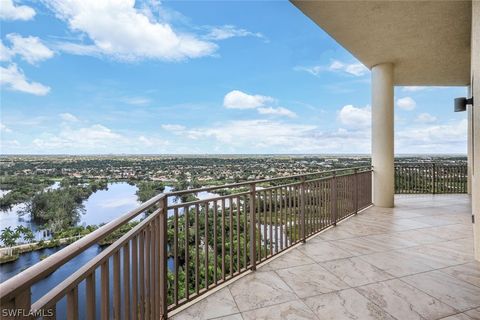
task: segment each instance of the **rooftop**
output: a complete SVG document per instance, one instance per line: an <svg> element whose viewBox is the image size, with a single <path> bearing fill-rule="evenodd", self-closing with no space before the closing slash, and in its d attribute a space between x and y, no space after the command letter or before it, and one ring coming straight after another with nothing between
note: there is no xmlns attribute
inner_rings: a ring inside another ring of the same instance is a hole
<svg viewBox="0 0 480 320"><path fill-rule="evenodd" d="M474 261L470 202L469 195L452 195L396 195L396 208L391 209L372 207L296 246L259 267L256 272L247 273L242 277L176 314L173 319L398 319L480 319L480 263Z"/></svg>

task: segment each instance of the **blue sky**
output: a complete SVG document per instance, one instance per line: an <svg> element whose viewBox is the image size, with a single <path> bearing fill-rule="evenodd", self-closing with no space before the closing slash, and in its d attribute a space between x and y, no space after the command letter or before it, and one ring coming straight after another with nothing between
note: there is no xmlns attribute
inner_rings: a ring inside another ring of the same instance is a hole
<svg viewBox="0 0 480 320"><path fill-rule="evenodd" d="M370 153L370 72L288 1L143 1L123 0L110 1L82 0L20 1L2 0L0 49L1 83L1 154L197 153ZM396 87L395 92L396 153L466 153L466 113L453 113L453 97L466 96L466 88Z"/></svg>

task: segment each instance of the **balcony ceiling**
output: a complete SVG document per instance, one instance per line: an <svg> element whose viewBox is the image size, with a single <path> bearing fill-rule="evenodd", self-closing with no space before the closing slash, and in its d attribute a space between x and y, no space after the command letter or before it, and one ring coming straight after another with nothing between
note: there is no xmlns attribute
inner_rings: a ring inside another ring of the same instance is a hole
<svg viewBox="0 0 480 320"><path fill-rule="evenodd" d="M369 68L384 62L393 62L395 66L394 80L396 85L426 85L453 86L468 85L470 81L471 5L471 1L365 1L361 0L343 1L309 1L291 0L293 4L349 51L360 61Z"/></svg>

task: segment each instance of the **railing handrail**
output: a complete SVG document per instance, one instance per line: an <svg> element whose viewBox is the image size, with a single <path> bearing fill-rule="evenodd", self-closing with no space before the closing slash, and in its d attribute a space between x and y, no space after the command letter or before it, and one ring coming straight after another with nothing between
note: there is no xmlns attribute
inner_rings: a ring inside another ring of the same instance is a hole
<svg viewBox="0 0 480 320"><path fill-rule="evenodd" d="M216 190L221 189L234 188L243 186L247 186L251 184L258 184L272 182L282 180L292 179L306 177L314 175L325 174L342 171L355 170L371 169L371 166L361 166L359 167L353 167L333 169L331 170L320 171L309 173L278 177L266 179L250 180L243 182L227 184L215 186L211 186L192 189L176 191L165 193L166 196L180 196L180 195Z"/></svg>
<svg viewBox="0 0 480 320"><path fill-rule="evenodd" d="M117 218L92 232L52 255L28 268L24 271L20 273L0 284L0 304L4 303L15 296L15 294L22 291L37 281L43 279L64 264L91 246L104 238L149 208L157 203L167 195L161 193L140 205L140 206Z"/></svg>
<svg viewBox="0 0 480 320"><path fill-rule="evenodd" d="M85 279L87 275L101 265L105 258L108 258L114 254L122 245L128 241L134 236L143 230L143 228L160 214L163 214L162 210L157 210L113 243L106 249L89 261L84 265L36 301L32 306L32 311L36 311L48 308L53 304L58 302L70 289Z"/></svg>
<svg viewBox="0 0 480 320"><path fill-rule="evenodd" d="M213 197L186 202L173 204L168 206L168 209L172 209L186 207L207 202L216 201L233 197L240 196L248 195L251 191L245 191L221 196ZM280 187L287 187L291 186L300 185L304 182L300 181L258 189L257 191L266 191L278 189ZM347 169L357 171L357 173L365 172L372 169L369 167L358 167L354 168L352 167ZM330 179L334 176L332 175L327 176L303 181L306 182L313 182L326 180ZM346 171L347 168L343 169L342 169L331 171L333 170L313 173L307 175L315 175L340 171ZM281 179L273 178L279 180L283 180L300 177L301 178L306 177L306 175L293 175L295 176L284 177ZM264 180L254 180L256 181L251 181L245 184L251 185L255 185ZM178 196L178 193L174 192L169 192L164 194L167 196ZM224 189L231 188L229 183L218 187L220 189ZM197 193L199 189L192 189L187 193ZM336 175L336 177L341 177L349 174L344 174L342 175Z"/></svg>

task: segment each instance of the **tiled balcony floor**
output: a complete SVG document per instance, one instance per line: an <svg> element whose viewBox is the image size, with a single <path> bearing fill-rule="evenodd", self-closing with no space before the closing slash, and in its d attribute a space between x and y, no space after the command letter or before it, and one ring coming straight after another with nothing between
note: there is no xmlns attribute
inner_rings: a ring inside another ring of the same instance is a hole
<svg viewBox="0 0 480 320"><path fill-rule="evenodd" d="M480 263L474 261L470 203L467 195L424 195L420 196L397 196L395 209L388 209L373 207L318 235L275 259L177 314L175 319L327 319L399 319L403 320L422 319L440 319L457 320L480 319Z"/></svg>

